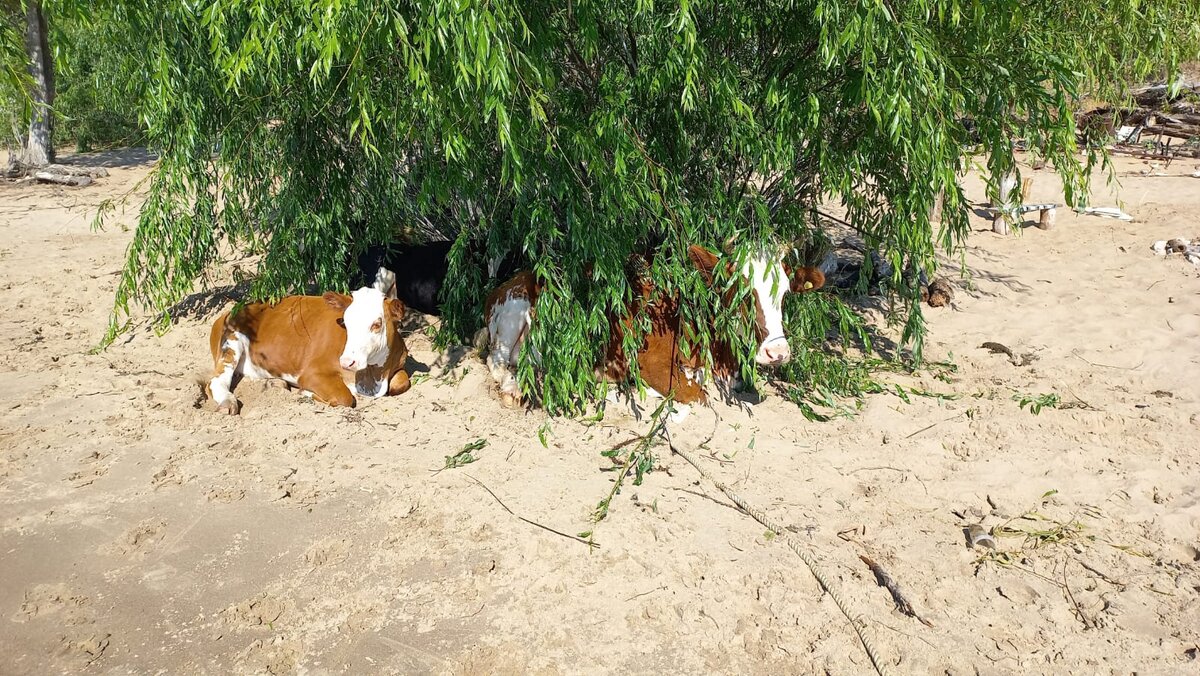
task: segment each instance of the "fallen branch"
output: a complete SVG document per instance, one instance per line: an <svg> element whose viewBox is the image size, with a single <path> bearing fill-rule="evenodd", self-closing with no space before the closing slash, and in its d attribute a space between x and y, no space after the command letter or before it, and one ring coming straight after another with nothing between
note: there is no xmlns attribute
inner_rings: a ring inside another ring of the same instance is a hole
<svg viewBox="0 0 1200 676"><path fill-rule="evenodd" d="M875 576L877 584L888 590L898 611L921 622L928 627L934 627L932 623L919 615L904 595L895 579L881 566L868 556L860 555L859 557L871 570Z"/></svg>
<svg viewBox="0 0 1200 676"><path fill-rule="evenodd" d="M521 521L559 536L585 544L590 548L599 548L599 544L593 541L588 540L562 532L518 515L509 508L493 491L480 481L467 473L465 476L474 482L490 494L504 510Z"/></svg>
<svg viewBox="0 0 1200 676"><path fill-rule="evenodd" d="M83 187L91 184L94 180L90 177L85 175L77 175L59 174L48 171L37 171L32 174L35 179L41 182L48 183L66 185L77 187Z"/></svg>

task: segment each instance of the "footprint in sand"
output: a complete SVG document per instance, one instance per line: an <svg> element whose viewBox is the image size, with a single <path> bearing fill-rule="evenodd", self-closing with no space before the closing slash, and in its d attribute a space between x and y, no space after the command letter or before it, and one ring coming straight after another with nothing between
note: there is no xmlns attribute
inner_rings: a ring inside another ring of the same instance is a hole
<svg viewBox="0 0 1200 676"><path fill-rule="evenodd" d="M73 488L80 488L90 485L108 473L108 460L112 454L96 451L92 451L80 459L79 463L86 466L82 469L70 474L66 478Z"/></svg>
<svg viewBox="0 0 1200 676"><path fill-rule="evenodd" d="M165 520L147 520L132 528L115 541L101 548L101 553L112 554L134 558L142 558L157 543L165 537L167 524Z"/></svg>
<svg viewBox="0 0 1200 676"><path fill-rule="evenodd" d="M278 674L287 674L295 672L299 661L303 654L303 649L297 642L277 637L267 643L260 639L254 641L238 655L238 660L246 671L253 673Z"/></svg>
<svg viewBox="0 0 1200 676"><path fill-rule="evenodd" d="M233 626L270 626L281 617L287 608L284 602L264 592L255 597L225 609L221 615L227 624Z"/></svg>
<svg viewBox="0 0 1200 676"><path fill-rule="evenodd" d="M168 485L181 485L187 481L183 473L175 461L169 461L166 465L152 476L152 485L156 490Z"/></svg>
<svg viewBox="0 0 1200 676"><path fill-rule="evenodd" d="M226 504L236 502L242 499L245 495L245 491L239 488L231 487L214 487L209 489L205 494L206 499L211 502L226 503Z"/></svg>
<svg viewBox="0 0 1200 676"><path fill-rule="evenodd" d="M109 647L112 635L108 633L96 632L92 633L84 633L73 636L61 636L60 641L59 655L77 666L89 666L101 657Z"/></svg>
<svg viewBox="0 0 1200 676"><path fill-rule="evenodd" d="M347 559L351 543L345 539L332 539L317 543L305 553L305 562L314 568L341 563Z"/></svg>
<svg viewBox="0 0 1200 676"><path fill-rule="evenodd" d="M92 612L90 608L90 599L86 596L75 594L66 584L42 584L25 591L23 602L17 613L11 618L13 622L23 623L39 618L55 617L57 624L72 626L87 624L93 621Z"/></svg>

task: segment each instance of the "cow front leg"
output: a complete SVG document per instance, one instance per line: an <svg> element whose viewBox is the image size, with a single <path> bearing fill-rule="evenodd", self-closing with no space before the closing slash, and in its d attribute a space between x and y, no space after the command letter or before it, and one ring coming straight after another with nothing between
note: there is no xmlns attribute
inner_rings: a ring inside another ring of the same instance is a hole
<svg viewBox="0 0 1200 676"><path fill-rule="evenodd" d="M298 382L299 387L311 393L313 398L330 406L354 407L356 402L354 397L338 373L331 373L301 377Z"/></svg>
<svg viewBox="0 0 1200 676"><path fill-rule="evenodd" d="M217 405L217 412L229 415L237 415L240 411L240 404L233 393L234 379L239 375L243 362L243 347L240 341L234 336L228 336L220 346L220 352L216 360L214 377L210 380L209 391Z"/></svg>
<svg viewBox="0 0 1200 676"><path fill-rule="evenodd" d="M410 377L404 369L401 369L393 374L389 382L388 395L391 396L402 394L410 389L411 385Z"/></svg>
<svg viewBox="0 0 1200 676"><path fill-rule="evenodd" d="M523 406L523 398L515 372L519 358L520 350L528 331L528 314L523 310L519 312L508 307L513 301L509 301L495 312L489 326L489 331L491 348L488 358L489 371L498 385L501 405L511 408L519 408ZM523 307L528 307L527 301Z"/></svg>

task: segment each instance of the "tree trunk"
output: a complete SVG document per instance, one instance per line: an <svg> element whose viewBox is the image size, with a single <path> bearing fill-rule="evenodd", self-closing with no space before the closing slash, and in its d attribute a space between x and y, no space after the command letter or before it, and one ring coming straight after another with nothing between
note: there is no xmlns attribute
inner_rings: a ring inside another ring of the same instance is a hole
<svg viewBox="0 0 1200 676"><path fill-rule="evenodd" d="M33 81L31 95L32 111L28 138L24 152L23 162L28 165L40 166L52 163L55 159L52 135L52 107L55 94L53 64L47 33L47 24L40 0L27 0L25 46L28 59L28 68Z"/></svg>

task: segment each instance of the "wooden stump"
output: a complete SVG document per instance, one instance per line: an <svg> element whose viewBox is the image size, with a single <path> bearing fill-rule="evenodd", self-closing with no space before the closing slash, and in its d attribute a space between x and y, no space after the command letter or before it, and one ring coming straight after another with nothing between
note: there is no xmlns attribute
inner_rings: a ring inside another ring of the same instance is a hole
<svg viewBox="0 0 1200 676"><path fill-rule="evenodd" d="M1056 208L1048 208L1040 210L1040 215L1037 227L1043 230L1049 230L1054 227L1056 219Z"/></svg>
<svg viewBox="0 0 1200 676"><path fill-rule="evenodd" d="M1001 235L1008 235L1010 231L1007 216L1002 212L997 212L994 217L992 225L993 231L994 232Z"/></svg>

